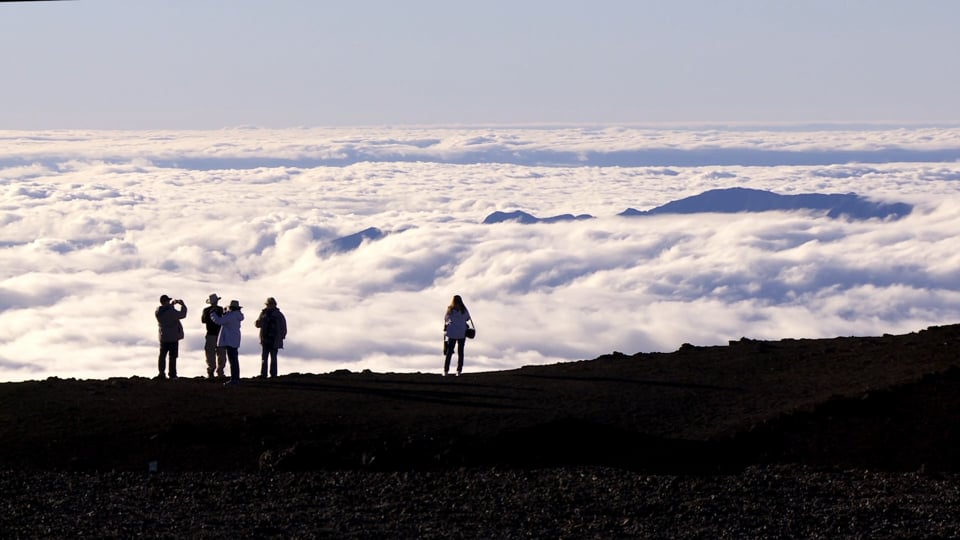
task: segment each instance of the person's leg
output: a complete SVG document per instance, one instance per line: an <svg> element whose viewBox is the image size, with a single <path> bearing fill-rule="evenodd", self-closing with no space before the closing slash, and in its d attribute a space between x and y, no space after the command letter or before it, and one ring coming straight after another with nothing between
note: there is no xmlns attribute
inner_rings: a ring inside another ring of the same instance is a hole
<svg viewBox="0 0 960 540"><path fill-rule="evenodd" d="M444 375L448 375L450 363L453 351L453 340L447 339L444 346L444 353L445 359L443 373Z"/></svg>
<svg viewBox="0 0 960 540"><path fill-rule="evenodd" d="M221 378L225 377L224 372L227 363L226 352L225 347L216 347L217 363L217 376Z"/></svg>
<svg viewBox="0 0 960 540"><path fill-rule="evenodd" d="M464 348L466 340L465 338L457 339L457 350L458 358L457 375L459 376L462 371L464 360Z"/></svg>
<svg viewBox="0 0 960 540"><path fill-rule="evenodd" d="M270 360L271 358L270 367L270 377L276 377L278 372L278 349L272 349L270 352Z"/></svg>
<svg viewBox="0 0 960 540"><path fill-rule="evenodd" d="M268 370L268 361L269 349L267 345L262 345L261 356L261 365L260 378L266 378Z"/></svg>
<svg viewBox="0 0 960 540"><path fill-rule="evenodd" d="M226 353L229 361L231 374L231 381L235 382L239 382L240 378L239 362L238 357L238 349L235 347L226 347Z"/></svg>
<svg viewBox="0 0 960 540"><path fill-rule="evenodd" d="M170 343L169 352L170 350L169 366L168 370L169 378L177 378L177 362L179 347L179 342L175 341Z"/></svg>
<svg viewBox="0 0 960 540"><path fill-rule="evenodd" d="M204 348L207 370L207 378L213 378L217 366L216 361L216 347L217 335L207 335L205 338L205 343Z"/></svg>
<svg viewBox="0 0 960 540"><path fill-rule="evenodd" d="M158 378L166 378L166 357L168 352L166 343L161 342L159 348L158 367L159 373Z"/></svg>

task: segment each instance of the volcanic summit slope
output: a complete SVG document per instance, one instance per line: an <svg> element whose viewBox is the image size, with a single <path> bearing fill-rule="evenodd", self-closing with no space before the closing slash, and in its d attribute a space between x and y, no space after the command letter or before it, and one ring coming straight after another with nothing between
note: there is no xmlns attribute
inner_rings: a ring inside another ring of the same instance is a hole
<svg viewBox="0 0 960 540"><path fill-rule="evenodd" d="M743 338L722 346L699 347L686 344L673 353L609 354L593 360L448 377L431 374L364 373L291 374L268 380L252 379L232 388L202 379L156 380L135 377L104 380L48 380L0 384L0 462L5 469L118 470L143 471L153 462L161 471L356 470L404 470L478 466L521 467L599 465L653 472L703 472L732 470L759 463L798 463L914 470L922 466L955 470L960 463L953 450L960 436L960 371L957 366L960 326L951 324L904 335L760 341Z"/></svg>

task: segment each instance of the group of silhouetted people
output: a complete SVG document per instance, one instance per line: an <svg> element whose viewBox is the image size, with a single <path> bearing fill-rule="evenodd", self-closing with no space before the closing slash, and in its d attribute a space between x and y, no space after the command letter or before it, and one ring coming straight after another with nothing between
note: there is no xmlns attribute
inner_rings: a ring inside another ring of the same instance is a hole
<svg viewBox="0 0 960 540"><path fill-rule="evenodd" d="M224 369L229 361L230 377L225 385L237 384L240 380L239 353L241 338L241 324L244 318L239 300L232 300L226 308L219 305L220 297L215 293L210 295L206 301L208 305L202 312L201 321L206 327L204 351L206 359L208 379L225 378ZM160 297L160 304L155 313L159 328L160 351L158 361L159 379L177 379L177 359L179 355L179 341L185 337L181 320L187 317L187 307L181 299L172 299L165 294ZM287 331L286 319L279 309L275 298L269 296L255 324L259 331L261 350L261 378L277 377L278 350L282 348ZM169 355L169 366L166 360Z"/></svg>
<svg viewBox="0 0 960 540"><path fill-rule="evenodd" d="M228 385L236 384L240 382L239 351L241 339L241 324L244 318L239 300L231 300L226 308L219 305L220 297L215 293L209 295L200 319L206 328L204 347L208 379L225 378L224 369L229 362L231 378L223 384ZM160 297L160 304L155 313L159 329L160 348L158 361L159 379L177 379L177 359L179 355L179 341L185 337L181 320L187 317L187 307L182 299L173 299L165 294ZM279 309L275 298L269 296L255 324L259 331L261 350L261 367L260 378L277 377L278 350L282 348L287 332L286 318ZM456 349L458 357L456 376L461 375L464 361L464 348L466 339L475 337L476 330L470 315L460 295L454 295L444 314L443 375L448 376L452 355Z"/></svg>

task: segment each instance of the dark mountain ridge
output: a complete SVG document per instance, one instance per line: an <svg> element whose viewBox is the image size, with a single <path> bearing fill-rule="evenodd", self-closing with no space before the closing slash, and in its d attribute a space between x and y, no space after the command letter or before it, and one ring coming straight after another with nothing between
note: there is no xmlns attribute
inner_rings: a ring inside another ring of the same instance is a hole
<svg viewBox="0 0 960 540"><path fill-rule="evenodd" d="M834 194L807 193L803 194L783 195L763 190L736 187L732 188L710 190L700 194L671 202L647 211L640 211L630 208L618 215L625 216L635 216L669 214L758 212L807 210L820 211L830 218L842 218L863 220L876 218L883 219L897 219L907 215L912 211L912 206L905 203L883 203L869 200L854 193Z"/></svg>
<svg viewBox="0 0 960 540"><path fill-rule="evenodd" d="M517 210L518 211L507 212L497 211L490 214L484 219L483 224L491 224L507 222L517 222L522 224L545 223L552 223L566 221L573 221L591 219L594 217L587 214L574 215L572 214L564 214L543 218L539 218L529 213Z"/></svg>
<svg viewBox="0 0 960 540"><path fill-rule="evenodd" d="M838 194L807 193L785 195L763 190L738 187L706 190L700 194L669 202L663 205L647 210L626 209L618 216L631 217L673 214L758 212L779 211L811 211L836 219L842 218L859 220L878 219L898 219L910 214L914 207L905 203L886 203L874 201L854 193ZM497 211L485 217L483 224L493 224L507 222L517 222L523 224L548 223L592 219L590 214L563 214L546 218L539 218L526 212L517 210L509 212Z"/></svg>

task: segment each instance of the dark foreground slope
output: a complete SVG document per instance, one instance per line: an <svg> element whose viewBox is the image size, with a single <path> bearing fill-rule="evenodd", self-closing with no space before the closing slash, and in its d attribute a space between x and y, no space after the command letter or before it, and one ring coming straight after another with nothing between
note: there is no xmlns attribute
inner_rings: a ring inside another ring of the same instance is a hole
<svg viewBox="0 0 960 540"><path fill-rule="evenodd" d="M7 469L106 470L146 471L152 461L163 471L378 469L399 470L479 466L609 465L648 472L701 472L730 470L754 463L787 462L866 466L910 471L925 465L954 471L960 464L952 449L960 439L960 376L956 368L960 335L959 326L943 326L905 335L768 342L743 339L717 348L685 346L670 354L607 355L594 360L448 378L428 374L335 373L320 375L289 375L270 380L248 380L234 388L199 379L172 381L143 379L53 380L0 384L0 464Z"/></svg>
<svg viewBox="0 0 960 540"><path fill-rule="evenodd" d="M51 380L0 385L0 536L7 538L142 537L247 538L530 538L881 538L960 537L960 431L959 326L943 326L905 335L766 342L743 339L722 347L685 347L670 354L609 355L590 361L446 378L423 374L341 373L287 376L228 388L201 380L159 381L135 378L100 381Z"/></svg>

